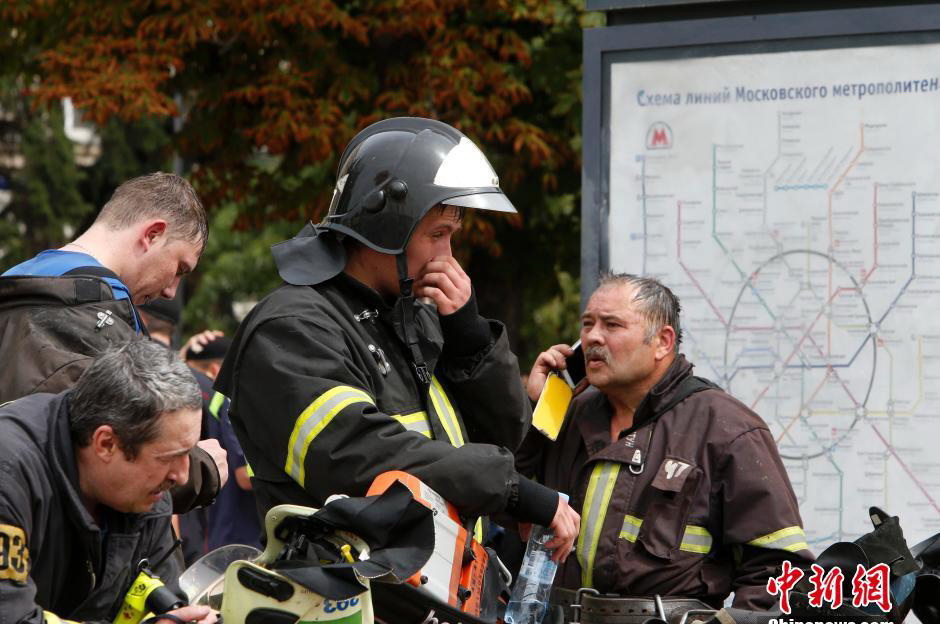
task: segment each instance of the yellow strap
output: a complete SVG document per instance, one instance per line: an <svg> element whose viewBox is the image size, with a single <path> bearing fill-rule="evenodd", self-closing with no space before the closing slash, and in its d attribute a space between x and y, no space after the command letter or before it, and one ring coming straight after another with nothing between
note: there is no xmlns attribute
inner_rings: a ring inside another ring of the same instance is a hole
<svg viewBox="0 0 940 624"><path fill-rule="evenodd" d="M456 413L446 393L436 377L432 375L431 384L429 390L429 394L434 412L444 429L449 441L452 446L459 448L465 443Z"/></svg>
<svg viewBox="0 0 940 624"><path fill-rule="evenodd" d="M589 482L582 511L582 518L577 548L577 555L582 571L582 587L593 587L593 567L598 543L612 493L619 474L620 464L612 462L599 462L594 467Z"/></svg>
<svg viewBox="0 0 940 624"><path fill-rule="evenodd" d="M323 393L306 408L297 419L288 443L288 452L284 470L301 485L305 486L305 462L308 449L316 437L332 420L339 413L348 406L361 403L375 405L374 400L365 391L349 386L336 386Z"/></svg>
<svg viewBox="0 0 940 624"><path fill-rule="evenodd" d="M451 445L458 448L465 444L457 414L446 392L435 375L433 374L429 391L429 397L435 414L443 427ZM482 543L483 539L482 519L478 519L474 527L474 536L477 541ZM431 437L432 435L429 421L427 421L427 437Z"/></svg>

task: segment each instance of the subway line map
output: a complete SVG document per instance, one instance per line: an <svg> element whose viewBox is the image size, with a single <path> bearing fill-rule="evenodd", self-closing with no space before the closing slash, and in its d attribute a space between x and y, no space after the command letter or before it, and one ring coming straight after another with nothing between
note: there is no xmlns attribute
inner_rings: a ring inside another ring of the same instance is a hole
<svg viewBox="0 0 940 624"><path fill-rule="evenodd" d="M684 351L696 366L696 373L714 380L762 416L775 437L797 495L811 545L817 553L834 540L851 540L872 529L866 510L874 504L899 517L911 545L940 530L940 204L940 45L920 45L803 51L613 64L611 72L609 207L609 256L612 269L656 276L672 287L683 303Z"/></svg>

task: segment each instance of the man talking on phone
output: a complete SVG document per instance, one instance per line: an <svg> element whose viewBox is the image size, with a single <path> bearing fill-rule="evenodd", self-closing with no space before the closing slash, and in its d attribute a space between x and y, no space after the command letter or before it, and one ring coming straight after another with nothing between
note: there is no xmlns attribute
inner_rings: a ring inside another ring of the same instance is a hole
<svg viewBox="0 0 940 624"><path fill-rule="evenodd" d="M559 569L551 603L565 607L573 603L578 588L593 588L606 596L581 595L581 605L628 613L656 613L654 602L638 596L663 596L667 620L674 609L719 608L733 591L735 608L767 609L775 599L765 589L768 578L784 560L805 568L814 560L807 546L796 499L769 428L759 416L711 382L692 374L692 365L678 350L681 339L679 299L658 280L625 274L603 276L582 314L580 336L589 387L573 399L555 443L533 428L517 455L517 469L548 487L570 493L572 506L582 514L576 554ZM567 369L565 359L575 352L568 345L555 345L539 355L528 378L528 396L536 401L551 371Z"/></svg>

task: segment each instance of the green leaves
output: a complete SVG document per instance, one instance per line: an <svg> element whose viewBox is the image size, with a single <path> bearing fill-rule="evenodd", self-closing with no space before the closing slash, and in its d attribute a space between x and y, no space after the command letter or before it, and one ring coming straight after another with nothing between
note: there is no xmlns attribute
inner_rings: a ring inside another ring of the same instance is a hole
<svg viewBox="0 0 940 624"><path fill-rule="evenodd" d="M76 164L73 144L64 135L61 110L32 115L23 107L11 115L10 121L17 126L20 139L18 146L23 166L9 172L13 200L0 215L0 219L5 223L3 239L9 243L3 262L7 267L28 258L38 250L61 245L94 209L80 194L80 185L85 177Z"/></svg>

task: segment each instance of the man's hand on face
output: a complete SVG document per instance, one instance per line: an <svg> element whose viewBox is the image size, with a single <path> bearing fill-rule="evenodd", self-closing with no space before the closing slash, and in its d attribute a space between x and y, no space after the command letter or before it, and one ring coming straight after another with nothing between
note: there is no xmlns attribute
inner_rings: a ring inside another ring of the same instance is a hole
<svg viewBox="0 0 940 624"><path fill-rule="evenodd" d="M206 439L198 441L197 446L201 448L208 453L216 464L219 474L220 483L219 487L224 486L227 481L229 474L229 470L227 460L227 452L216 439Z"/></svg>
<svg viewBox="0 0 940 624"><path fill-rule="evenodd" d="M456 259L451 256L438 256L430 259L424 267L417 274L414 285L414 292L417 297L426 297L432 299L436 305L440 315L445 316L455 313L469 301L472 291L471 280L459 264Z"/></svg>
<svg viewBox="0 0 940 624"><path fill-rule="evenodd" d="M566 366L566 358L574 353L573 349L567 344L558 344L539 354L530 372L526 386L527 394L532 401L538 400L550 372L554 370L564 370Z"/></svg>
<svg viewBox="0 0 940 624"><path fill-rule="evenodd" d="M563 497L559 495L559 503L553 520L550 527L554 537L545 546L553 551L552 558L555 562L564 562L573 549L574 540L578 537L580 528L580 516L568 503Z"/></svg>

